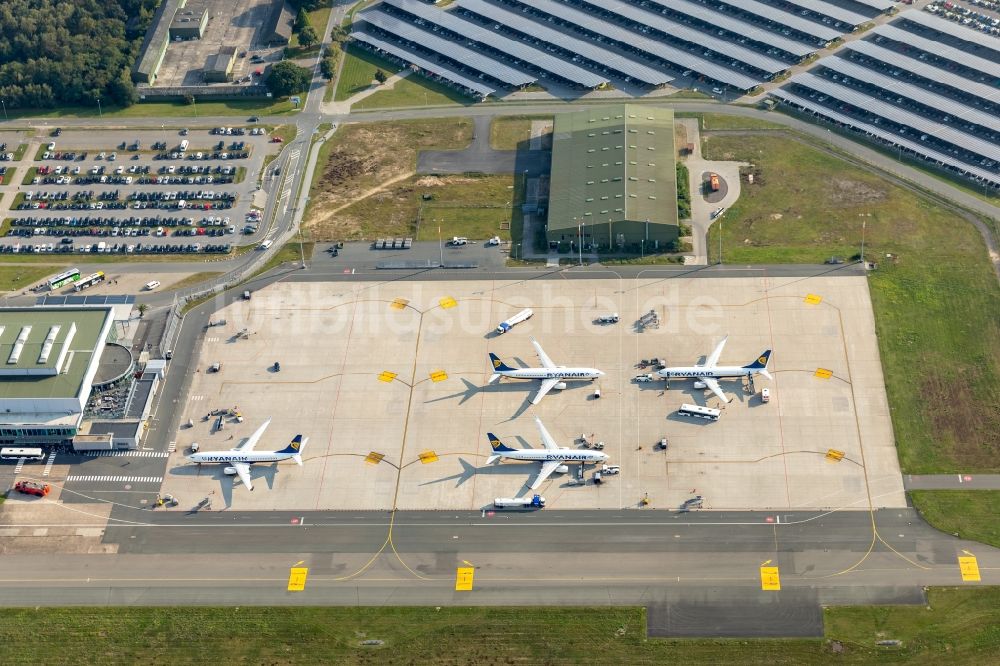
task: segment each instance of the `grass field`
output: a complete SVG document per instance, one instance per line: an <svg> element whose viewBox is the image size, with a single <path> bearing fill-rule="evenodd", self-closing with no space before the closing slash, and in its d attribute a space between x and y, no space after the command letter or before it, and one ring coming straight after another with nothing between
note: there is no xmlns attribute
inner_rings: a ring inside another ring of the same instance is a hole
<svg viewBox="0 0 1000 666"><path fill-rule="evenodd" d="M12 166L8 166L4 175L0 179L0 185L8 185L13 181L14 177L17 172L17 168Z"/></svg>
<svg viewBox="0 0 1000 666"><path fill-rule="evenodd" d="M904 473L979 472L1000 470L1000 300L1000 288L989 265L983 241L973 226L950 210L835 157L782 136L729 136L707 139L704 151L708 159L742 159L755 164L755 185L744 184L740 199L724 214L724 258L727 263L821 262L832 255L848 258L859 253L863 222L866 226L866 256L881 266L869 276L882 362L900 460ZM713 225L709 237L710 261L717 261L718 225Z"/></svg>
<svg viewBox="0 0 1000 666"><path fill-rule="evenodd" d="M525 115L521 116L504 116L495 118L491 123L490 136L490 146L497 150L514 150L529 142L531 126L533 121L542 121L553 122L553 115ZM543 148L551 149L551 133L543 137ZM526 144L523 148L527 148Z"/></svg>
<svg viewBox="0 0 1000 666"><path fill-rule="evenodd" d="M357 93L367 89L371 84L377 70L381 69L387 76L395 73L400 70L399 66L362 49L347 44L343 54L344 61L334 95L334 101L343 101Z"/></svg>
<svg viewBox="0 0 1000 666"><path fill-rule="evenodd" d="M320 42L322 42L331 10L331 0L325 3L325 6L307 13L309 23L316 32ZM294 59L310 56L315 56L319 49L320 45L319 43L307 48L299 46L299 33L293 33L286 52L286 57Z"/></svg>
<svg viewBox="0 0 1000 666"><path fill-rule="evenodd" d="M14 153L14 157L13 161L20 161L26 152L29 144L27 143L20 143Z"/></svg>
<svg viewBox="0 0 1000 666"><path fill-rule="evenodd" d="M263 99L261 100L228 100L209 102L198 102L192 105L176 102L141 103L124 108L104 106L102 118L187 117L191 118L251 114L271 116L290 114L296 110L288 99L273 100ZM61 107L56 109L19 109L9 110L11 119L26 118L90 118L99 116L97 107Z"/></svg>
<svg viewBox="0 0 1000 666"><path fill-rule="evenodd" d="M303 242L300 247L299 241L295 240L287 243L271 256L261 269L254 274L259 275L279 266L284 263L291 262L301 264L303 253L307 262L311 260L315 245L313 242Z"/></svg>
<svg viewBox="0 0 1000 666"><path fill-rule="evenodd" d="M197 285L201 283L222 276L222 272L205 271L192 274L182 279L175 283L168 284L164 289L177 290Z"/></svg>
<svg viewBox="0 0 1000 666"><path fill-rule="evenodd" d="M209 608L10 608L0 615L0 631L5 637L5 656L10 663L71 663L83 653L104 664L191 664L217 661L276 664L658 664L821 664L835 663L991 664L1000 647L1000 590L996 588L930 589L928 606L829 608L825 613L825 639L686 640L648 639L645 632L645 610L640 608L405 608L313 608ZM877 647L876 640L900 639L900 647ZM382 641L382 645L362 646L364 640ZM529 626L522 623L525 616L533 618ZM56 635L59 640L39 640Z"/></svg>
<svg viewBox="0 0 1000 666"><path fill-rule="evenodd" d="M458 105L470 106L474 104L472 98L466 96L447 86L429 80L414 74L396 82L392 88L381 90L359 101L351 107L352 112L375 109L427 106Z"/></svg>
<svg viewBox="0 0 1000 666"><path fill-rule="evenodd" d="M66 268L68 264L55 264L51 263L45 264L12 265L0 265L0 292L4 292L22 290L38 283L47 276L52 275Z"/></svg>
<svg viewBox="0 0 1000 666"><path fill-rule="evenodd" d="M702 120L701 127L705 130L759 129L785 129L785 126L756 118L748 118L735 115L718 113L705 113L701 115Z"/></svg>
<svg viewBox="0 0 1000 666"><path fill-rule="evenodd" d="M984 490L952 491L934 490L932 491L913 491L909 493L914 505L929 524L942 531L951 534L958 534L961 538L974 540L1000 548L1000 491Z"/></svg>
<svg viewBox="0 0 1000 666"><path fill-rule="evenodd" d="M467 118L459 118L345 125L328 141L321 146L313 181L311 185L309 205L305 213L305 227L314 239L342 240L365 237L367 227L345 221L336 211L390 187L392 183L411 177L415 171L418 151L424 149L458 149L466 147L471 142L472 124ZM373 220L363 220L363 224L370 225Z"/></svg>

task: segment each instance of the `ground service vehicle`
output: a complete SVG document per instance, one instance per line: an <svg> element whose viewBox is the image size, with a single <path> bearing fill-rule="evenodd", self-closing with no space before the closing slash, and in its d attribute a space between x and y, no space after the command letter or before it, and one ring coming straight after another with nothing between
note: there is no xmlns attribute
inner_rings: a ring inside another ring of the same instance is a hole
<svg viewBox="0 0 1000 666"><path fill-rule="evenodd" d="M155 289L160 286L161 282L153 280L147 283L144 286L147 291L151 291Z"/></svg>
<svg viewBox="0 0 1000 666"><path fill-rule="evenodd" d="M678 415L687 417L700 418L713 421L718 420L721 414L721 410L688 404L682 404L678 410Z"/></svg>
<svg viewBox="0 0 1000 666"><path fill-rule="evenodd" d="M501 334L506 333L516 325L529 319L533 316L533 312L530 308L526 308L509 318L500 323L496 329L496 333Z"/></svg>
<svg viewBox="0 0 1000 666"><path fill-rule="evenodd" d="M770 399L770 393L769 388L763 388L761 392L761 403L768 403Z"/></svg>
<svg viewBox="0 0 1000 666"><path fill-rule="evenodd" d="M715 192L720 189L720 182L718 174L714 173L710 174L709 184L711 191Z"/></svg>
<svg viewBox="0 0 1000 666"><path fill-rule="evenodd" d="M494 501L494 508L543 508L545 505L545 498L539 495L535 495L531 497L509 498L496 498Z"/></svg>
<svg viewBox="0 0 1000 666"><path fill-rule="evenodd" d="M24 447L4 447L0 449L0 459L13 460L23 458L31 460L42 460L45 456L42 448Z"/></svg>
<svg viewBox="0 0 1000 666"><path fill-rule="evenodd" d="M621 320L618 313L613 313L611 314L605 315L598 317L597 322L600 324L612 324L617 323Z"/></svg>

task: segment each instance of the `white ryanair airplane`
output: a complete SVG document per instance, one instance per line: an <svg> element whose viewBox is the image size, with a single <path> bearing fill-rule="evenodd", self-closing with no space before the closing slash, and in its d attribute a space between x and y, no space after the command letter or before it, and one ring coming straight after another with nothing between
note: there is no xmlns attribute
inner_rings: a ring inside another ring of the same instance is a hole
<svg viewBox="0 0 1000 666"><path fill-rule="evenodd" d="M728 403L730 400L718 384L717 379L722 378L749 377L752 383L753 375L760 374L768 378L772 379L767 367L771 353L770 349L766 350L752 363L742 366L717 366L718 360L728 339L726 335L702 365L683 367L668 367L658 371L658 375L666 379L675 378L695 378L695 388L708 388L723 401Z"/></svg>
<svg viewBox="0 0 1000 666"><path fill-rule="evenodd" d="M518 379L528 379L541 380L542 384L531 400L531 404L536 405L553 388L560 390L567 388L564 380L592 380L605 375L602 371L592 368L556 366L536 340L531 339L543 368L513 368L503 363L496 354L489 353L493 372L487 383L491 384L502 377Z"/></svg>
<svg viewBox="0 0 1000 666"><path fill-rule="evenodd" d="M494 454L488 458L487 464L491 464L502 458L523 461L539 461L543 464L538 474L530 486L531 491L537 489L553 472L566 473L568 469L567 462L593 463L602 463L608 459L607 454L599 451L572 449L558 446L540 420L536 416L535 421L540 433L544 449L514 449L506 446L492 433L486 433Z"/></svg>
<svg viewBox="0 0 1000 666"><path fill-rule="evenodd" d="M279 462L291 458L301 467L303 463L301 455L308 441L308 437L304 438L301 434L296 435L285 449L274 451L254 451L254 447L270 424L272 419L268 418L248 439L237 447L229 451L213 452L199 452L187 456L188 460L199 464L206 463L221 463L230 465L223 470L226 475L238 475L245 486L250 490L254 489L250 476L250 466L255 463Z"/></svg>

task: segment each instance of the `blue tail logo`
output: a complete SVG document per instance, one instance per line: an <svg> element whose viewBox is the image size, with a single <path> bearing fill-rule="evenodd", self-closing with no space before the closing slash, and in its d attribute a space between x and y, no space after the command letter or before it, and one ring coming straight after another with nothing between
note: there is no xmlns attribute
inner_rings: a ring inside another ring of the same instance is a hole
<svg viewBox="0 0 1000 666"><path fill-rule="evenodd" d="M515 450L505 445L492 433L486 433L491 446L494 451L503 452L510 452Z"/></svg>
<svg viewBox="0 0 1000 666"><path fill-rule="evenodd" d="M513 369L505 364L497 355L493 353L488 353L491 360L492 366L496 371L512 371Z"/></svg>
<svg viewBox="0 0 1000 666"><path fill-rule="evenodd" d="M299 453L302 443L302 435L298 433L295 437L286 448L277 453Z"/></svg>
<svg viewBox="0 0 1000 666"><path fill-rule="evenodd" d="M762 369L767 367L772 350L768 349L761 354L754 362L743 367L746 369Z"/></svg>

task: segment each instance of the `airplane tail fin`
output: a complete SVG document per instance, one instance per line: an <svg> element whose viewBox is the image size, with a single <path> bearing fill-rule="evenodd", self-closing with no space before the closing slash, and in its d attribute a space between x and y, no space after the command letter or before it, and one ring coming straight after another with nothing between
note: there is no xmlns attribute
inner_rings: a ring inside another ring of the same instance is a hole
<svg viewBox="0 0 1000 666"><path fill-rule="evenodd" d="M766 370L772 350L768 349L763 352L755 361L742 367L745 369L752 370L759 370L766 374Z"/></svg>
<svg viewBox="0 0 1000 666"><path fill-rule="evenodd" d="M489 353L491 365L494 371L494 377L498 377L497 372L511 371L515 369L507 365L494 353Z"/></svg>
<svg viewBox="0 0 1000 666"><path fill-rule="evenodd" d="M516 450L505 445L501 442L497 436L492 433L487 433L488 440L490 443L492 449L495 453L504 452L511 452Z"/></svg>
<svg viewBox="0 0 1000 666"><path fill-rule="evenodd" d="M297 434L285 449L277 452L283 454L293 454L291 458L300 465L302 465L302 461L301 456L308 441L308 437L304 437L300 434Z"/></svg>

